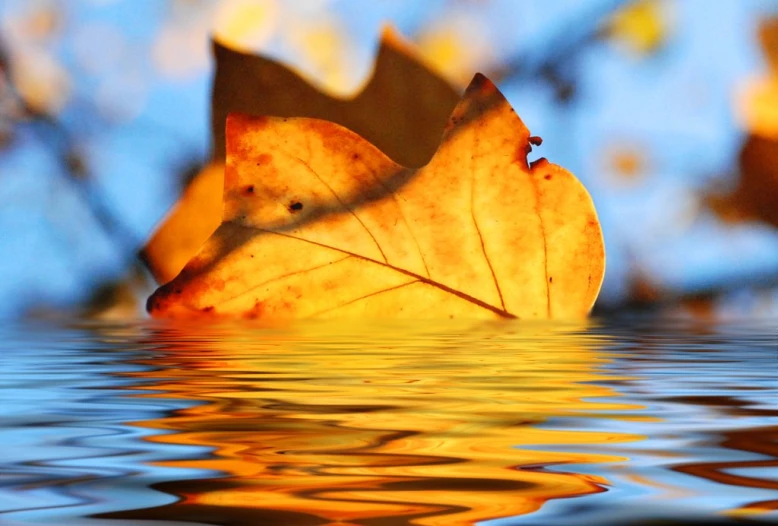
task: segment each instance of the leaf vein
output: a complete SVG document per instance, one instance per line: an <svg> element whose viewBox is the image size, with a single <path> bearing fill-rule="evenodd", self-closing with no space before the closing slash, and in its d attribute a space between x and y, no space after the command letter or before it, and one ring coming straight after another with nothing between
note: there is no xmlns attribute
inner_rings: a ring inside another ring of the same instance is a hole
<svg viewBox="0 0 778 526"><path fill-rule="evenodd" d="M421 282L418 280L413 280L408 282L360 296L336 306L319 311L309 316L310 317L316 317L322 314L336 310L366 299L375 296L403 288L412 284Z"/></svg>
<svg viewBox="0 0 778 526"><path fill-rule="evenodd" d="M374 179L386 192L392 199L395 204L399 214L409 233L414 242L425 269L427 277L431 278L431 274L427 265L423 252L416 236L411 226L402 210L402 208L395 192L385 184L385 182L379 177L362 161L359 161L366 170Z"/></svg>
<svg viewBox="0 0 778 526"><path fill-rule="evenodd" d="M262 232L269 234L277 235L336 251L371 263L383 266L416 279L416 280L440 289L446 292L494 313L505 318L516 318L516 316L504 310L489 304L481 300L426 277L388 263L375 260L349 251L299 237L289 234L256 227L249 227L230 221L235 226L239 228L249 228L254 231Z"/></svg>
<svg viewBox="0 0 778 526"><path fill-rule="evenodd" d="M312 267L287 273L264 281L245 290L240 293L225 299L219 303L226 303L247 295L262 286L291 277L296 275L314 271L343 261L352 257L351 255L346 255L345 257L319 265Z"/></svg>
<svg viewBox="0 0 778 526"><path fill-rule="evenodd" d="M385 262L389 262L379 243L373 234L358 216L354 210L346 204L334 190L309 164L299 157L291 156L299 162L317 178L321 183L325 185L330 192L344 209L346 209L359 223L372 240L383 258Z"/></svg>
<svg viewBox="0 0 778 526"><path fill-rule="evenodd" d="M548 267L548 257L547 236L544 221L541 212L541 193L534 173L532 171L528 174L535 198L535 212L538 218L539 222L542 240L544 259L544 270L547 306L547 317L551 319L552 310L550 296L550 289Z"/></svg>
<svg viewBox="0 0 778 526"><path fill-rule="evenodd" d="M475 215L475 169L471 164L470 206L471 218L480 242L482 252L488 266L501 303L502 309L507 311L501 289L493 267L485 247L485 242Z"/></svg>

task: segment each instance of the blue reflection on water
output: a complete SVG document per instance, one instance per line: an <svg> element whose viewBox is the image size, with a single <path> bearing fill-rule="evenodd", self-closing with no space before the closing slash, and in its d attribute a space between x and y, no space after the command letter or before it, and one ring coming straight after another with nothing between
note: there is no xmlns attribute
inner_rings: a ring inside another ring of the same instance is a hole
<svg viewBox="0 0 778 526"><path fill-rule="evenodd" d="M133 426L127 422L151 419L194 404L186 400L134 398L139 380L121 378L120 373L149 369L127 361L154 354L152 348L128 348L119 341L102 341L90 331L49 327L20 326L6 328L0 341L0 405L2 412L0 419L0 510L5 521L19 520L26 524L84 524L88 515L105 512L167 504L178 498L150 488L155 482L212 476L210 471L153 466L155 461L195 457L208 454L211 449L149 442L146 437L166 432Z"/></svg>

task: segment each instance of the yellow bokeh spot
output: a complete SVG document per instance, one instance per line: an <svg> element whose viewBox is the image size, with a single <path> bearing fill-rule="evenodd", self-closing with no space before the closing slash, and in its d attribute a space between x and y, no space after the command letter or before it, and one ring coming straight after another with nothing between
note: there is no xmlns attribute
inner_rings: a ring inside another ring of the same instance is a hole
<svg viewBox="0 0 778 526"><path fill-rule="evenodd" d="M442 72L447 76L454 78L458 77L461 70L460 63L460 57L466 53L465 48L457 39L454 34L441 32L430 35L425 35L419 42L421 48L424 55L436 69Z"/></svg>
<svg viewBox="0 0 778 526"><path fill-rule="evenodd" d="M778 140L778 77L765 77L749 81L740 89L736 98L735 110L737 119L742 128L749 133L763 137Z"/></svg>
<svg viewBox="0 0 778 526"><path fill-rule="evenodd" d="M42 50L31 48L16 54L12 55L10 72L12 82L27 106L35 112L51 115L59 113L69 101L72 89L72 79L63 65L52 55Z"/></svg>
<svg viewBox="0 0 778 526"><path fill-rule="evenodd" d="M298 60L304 73L312 76L322 89L337 93L347 93L354 83L353 75L350 73L353 68L349 46L345 31L340 23L336 19L326 18L313 24L303 24L295 26L287 32L288 42Z"/></svg>
<svg viewBox="0 0 778 526"><path fill-rule="evenodd" d="M609 37L635 54L644 55L657 51L664 43L667 37L668 29L667 18L662 0L639 0L618 11L611 19L608 24L607 33Z"/></svg>
<svg viewBox="0 0 778 526"><path fill-rule="evenodd" d="M254 50L266 43L271 36L276 25L278 6L274 0L228 0L221 4L216 14L216 21L214 27L214 35L220 42L237 49Z"/></svg>
<svg viewBox="0 0 778 526"><path fill-rule="evenodd" d="M483 69L493 62L491 46L486 39L482 28L475 23L464 23L459 17L453 16L448 19L438 21L422 31L417 42L421 54L433 69L452 81L465 86L471 79L475 73Z"/></svg>

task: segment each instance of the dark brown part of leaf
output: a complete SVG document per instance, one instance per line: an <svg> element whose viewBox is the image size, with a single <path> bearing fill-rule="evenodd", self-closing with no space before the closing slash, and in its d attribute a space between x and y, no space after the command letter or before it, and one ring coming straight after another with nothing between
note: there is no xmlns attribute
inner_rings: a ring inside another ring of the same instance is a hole
<svg viewBox="0 0 778 526"><path fill-rule="evenodd" d="M225 124L228 113L237 112L253 115L267 115L285 117L309 117L327 120L343 125L365 138L402 166L419 167L427 163L439 145L441 132L459 99L457 91L397 44L390 43L385 39L378 52L372 77L363 90L351 100L332 97L318 90L286 66L270 59L233 50L218 42L213 42L216 65L212 99L213 160L225 159Z"/></svg>
<svg viewBox="0 0 778 526"><path fill-rule="evenodd" d="M756 136L749 136L740 154L740 178L737 188L727 199L744 217L759 219L778 228L778 140Z"/></svg>

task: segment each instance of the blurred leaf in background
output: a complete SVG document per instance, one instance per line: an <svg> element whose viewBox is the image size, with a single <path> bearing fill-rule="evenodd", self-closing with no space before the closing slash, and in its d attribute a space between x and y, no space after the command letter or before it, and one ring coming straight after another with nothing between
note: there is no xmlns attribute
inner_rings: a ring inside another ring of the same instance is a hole
<svg viewBox="0 0 778 526"><path fill-rule="evenodd" d="M747 81L736 98L736 111L742 125L748 134L739 156L739 176L731 192L721 195L713 194L709 196L709 202L714 210L725 220L734 222L753 220L762 221L778 228L778 17L762 20L759 32L763 52L769 68L767 74Z"/></svg>

